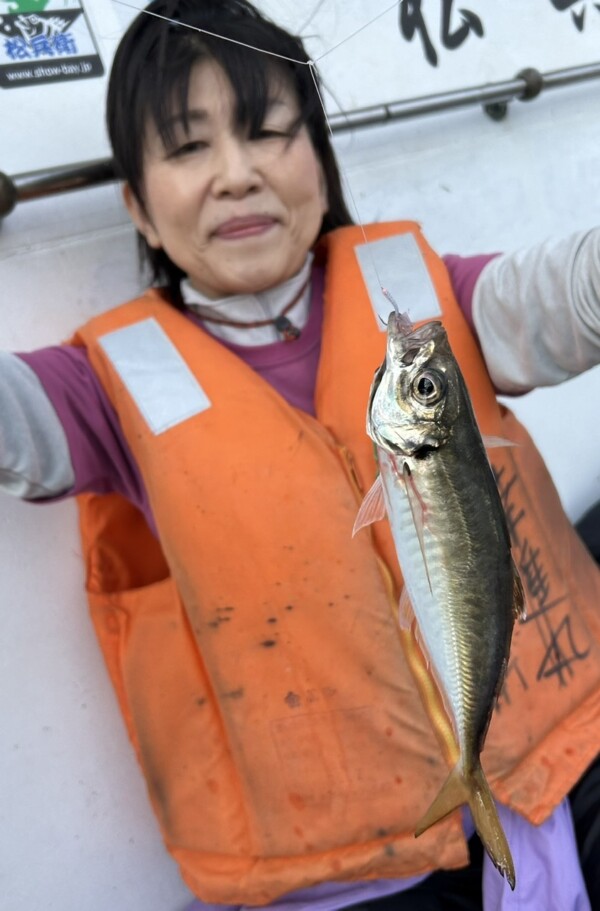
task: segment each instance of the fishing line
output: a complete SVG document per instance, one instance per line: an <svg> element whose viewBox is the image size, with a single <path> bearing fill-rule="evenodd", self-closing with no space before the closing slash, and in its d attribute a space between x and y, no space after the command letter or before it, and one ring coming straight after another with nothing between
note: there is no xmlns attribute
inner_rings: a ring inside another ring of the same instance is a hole
<svg viewBox="0 0 600 911"><path fill-rule="evenodd" d="M384 286L380 276L374 256L370 248L365 228L349 179L344 169L340 168L345 186L358 219L358 227L360 228L371 264L377 279L380 290L385 298L391 303L396 313L400 316L400 309L391 294ZM322 94L319 87L314 60L309 60L309 66L316 93L322 109L330 136L333 143L334 137ZM344 40L348 40L368 26L364 26ZM366 24L370 25L379 15ZM327 54L323 54L318 59L322 59ZM389 12L390 7L383 12ZM340 47L343 42L335 46Z"/></svg>
<svg viewBox="0 0 600 911"><path fill-rule="evenodd" d="M309 59L309 67L315 88L316 93L322 108L329 133L332 140L334 139L330 123L319 87L315 69L315 62ZM358 223L364 238L365 244L368 244L365 228L349 182L344 172L344 182L348 191L352 204L358 218ZM383 287L377 271L374 259L372 263L383 292Z"/></svg>
<svg viewBox="0 0 600 911"><path fill-rule="evenodd" d="M328 0L318 0L318 1L312 11L302 25L298 27L297 32L298 35L302 35L307 27L310 25L315 16Z"/></svg>
<svg viewBox="0 0 600 911"><path fill-rule="evenodd" d="M200 33L241 46L248 49L299 65L308 66L331 139L335 140L323 98L318 83L316 72L316 62L322 59L346 43L396 6L396 1L391 5L315 59L303 61L260 48L236 39L231 38L157 13L144 8L140 8L123 0L111 0L116 4L159 19L179 27L187 28ZM369 256L382 293L391 304L396 312L400 313L398 305L388 290L384 287L379 274L374 257L370 249L363 220L344 169L340 167L341 173L365 243Z"/></svg>
<svg viewBox="0 0 600 911"><path fill-rule="evenodd" d="M401 312L398 305L396 301L389 290L382 286L381 290L383 294L386 298L392 305L397 315L400 316Z"/></svg>
<svg viewBox="0 0 600 911"><path fill-rule="evenodd" d="M358 34L391 10L396 7L396 1L393 4L378 14L362 26L353 32L341 41L319 56L314 62L318 62L319 61Z"/></svg>
<svg viewBox="0 0 600 911"><path fill-rule="evenodd" d="M191 25L180 20L176 20L157 13L144 8L140 8L123 0L112 0L113 3L120 5L144 14L157 18L174 25L192 30L204 34L268 55L293 63L309 66L312 61L302 61L283 55L256 47L238 40L195 26Z"/></svg>

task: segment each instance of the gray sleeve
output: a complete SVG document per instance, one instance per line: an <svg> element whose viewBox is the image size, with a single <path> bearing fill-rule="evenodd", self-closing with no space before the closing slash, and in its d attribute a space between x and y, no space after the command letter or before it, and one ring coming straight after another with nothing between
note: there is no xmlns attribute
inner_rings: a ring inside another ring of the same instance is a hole
<svg viewBox="0 0 600 911"><path fill-rule="evenodd" d="M561 240L551 240L530 249L498 257L485 266L475 285L473 300L473 319L488 369L497 389L507 393L522 393L535 387L557 384L600 363L600 227L591 231L578 233Z"/></svg>
<svg viewBox="0 0 600 911"><path fill-rule="evenodd" d="M35 499L57 496L66 492L73 486L75 479L66 436L58 417L37 376L19 357L0 351L0 490L17 497Z"/></svg>

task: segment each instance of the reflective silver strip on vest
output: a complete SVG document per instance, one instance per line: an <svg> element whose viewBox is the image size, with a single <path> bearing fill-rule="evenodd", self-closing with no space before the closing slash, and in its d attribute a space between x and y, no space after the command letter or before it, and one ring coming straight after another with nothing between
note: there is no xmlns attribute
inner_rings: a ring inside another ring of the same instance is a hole
<svg viewBox="0 0 600 911"><path fill-rule="evenodd" d="M162 328L154 318L149 318L101 336L99 342L152 432L157 435L206 410L211 406L209 399L172 342Z"/></svg>
<svg viewBox="0 0 600 911"><path fill-rule="evenodd" d="M410 232L360 244L355 247L356 254L373 309L378 327L381 331L385 331L389 314L394 307L381 291L381 285L389 292L401 312L406 312L413 322L441 316L441 310L434 287L420 249L414 237Z"/></svg>

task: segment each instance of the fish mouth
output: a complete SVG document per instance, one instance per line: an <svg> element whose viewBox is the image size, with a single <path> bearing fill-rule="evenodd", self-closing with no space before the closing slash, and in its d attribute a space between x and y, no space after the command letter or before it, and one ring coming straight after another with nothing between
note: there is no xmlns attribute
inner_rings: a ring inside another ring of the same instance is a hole
<svg viewBox="0 0 600 911"><path fill-rule="evenodd" d="M413 458L419 461L425 460L430 455L437 452L440 446L427 443L415 449L413 453L411 454Z"/></svg>
<svg viewBox="0 0 600 911"><path fill-rule="evenodd" d="M421 461L426 459L433 454L438 452L443 441L435 439L428 439L417 442L400 438L395 440L391 439L380 432L374 433L374 440L376 444L388 452L393 455L399 455L412 458Z"/></svg>

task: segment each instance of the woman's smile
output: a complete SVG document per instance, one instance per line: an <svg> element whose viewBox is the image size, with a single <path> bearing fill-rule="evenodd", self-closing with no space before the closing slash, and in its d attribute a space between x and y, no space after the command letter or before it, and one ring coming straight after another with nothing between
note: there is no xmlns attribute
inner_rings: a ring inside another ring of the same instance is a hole
<svg viewBox="0 0 600 911"><path fill-rule="evenodd" d="M214 232L214 236L223 240L238 240L265 234L278 225L277 220L269 216L259 215L246 215L248 216L233 217L220 224Z"/></svg>

